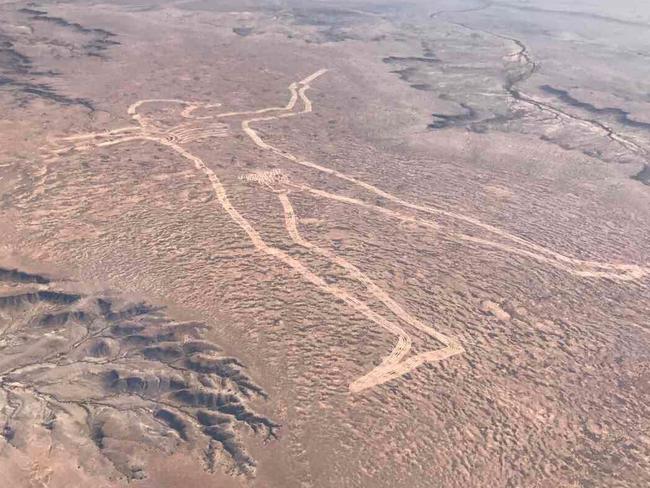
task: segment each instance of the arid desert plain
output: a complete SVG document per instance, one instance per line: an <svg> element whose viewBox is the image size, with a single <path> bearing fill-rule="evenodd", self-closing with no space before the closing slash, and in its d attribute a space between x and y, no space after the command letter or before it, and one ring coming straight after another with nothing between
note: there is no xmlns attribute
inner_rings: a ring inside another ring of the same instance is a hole
<svg viewBox="0 0 650 488"><path fill-rule="evenodd" d="M132 0L0 1L0 487L178 488L597 488L650 486L650 4L642 0Z"/></svg>

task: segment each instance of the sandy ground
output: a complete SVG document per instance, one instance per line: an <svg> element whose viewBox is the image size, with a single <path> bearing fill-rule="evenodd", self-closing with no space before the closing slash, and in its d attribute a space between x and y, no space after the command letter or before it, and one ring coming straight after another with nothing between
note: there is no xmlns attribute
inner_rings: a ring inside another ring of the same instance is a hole
<svg viewBox="0 0 650 488"><path fill-rule="evenodd" d="M0 420L0 464L15 486L171 486L192 485L281 487L458 486L642 486L650 481L648 318L650 291L650 195L646 179L650 130L646 65L638 61L650 52L643 7L629 2L615 12L583 2L530 4L460 0L399 6L384 2L285 4L221 1L1 4L0 136L0 212Z"/></svg>

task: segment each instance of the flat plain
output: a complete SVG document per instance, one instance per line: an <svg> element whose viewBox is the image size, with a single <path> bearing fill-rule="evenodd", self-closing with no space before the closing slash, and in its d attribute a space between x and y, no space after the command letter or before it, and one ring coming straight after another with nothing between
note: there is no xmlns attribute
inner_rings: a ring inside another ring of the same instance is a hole
<svg viewBox="0 0 650 488"><path fill-rule="evenodd" d="M0 471L11 486L178 487L636 487L650 484L650 11L642 2L449 0L424 2L330 1L129 0L103 3L87 1L0 3Z"/></svg>

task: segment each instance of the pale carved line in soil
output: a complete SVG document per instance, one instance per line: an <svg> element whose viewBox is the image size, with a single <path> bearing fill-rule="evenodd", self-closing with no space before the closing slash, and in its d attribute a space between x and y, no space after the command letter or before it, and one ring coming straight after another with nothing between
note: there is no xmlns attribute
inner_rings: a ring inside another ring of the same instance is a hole
<svg viewBox="0 0 650 488"><path fill-rule="evenodd" d="M209 137L223 137L228 135L228 127L218 120L229 117L249 116L241 122L241 128L256 146L291 162L344 180L400 206L418 212L450 218L471 225L510 242L509 244L458 233L451 234L451 238L527 257L580 277L605 278L621 281L636 280L650 274L650 268L634 265L604 263L575 259L533 243L469 216L434 207L411 203L361 180L325 166L300 159L289 152L275 147L264 140L251 124L309 113L313 110L312 103L306 94L311 82L328 71L322 69L298 82L289 84L290 99L284 107L269 107L254 111L224 112L211 115L193 116L197 109L212 109L220 105L173 99L150 99L137 101L128 108L128 112L138 125L103 131L52 139L49 151L54 159L71 151L82 151L98 147L107 147L136 140L156 142L169 148L192 163L196 169L207 178L221 207L243 231L257 250L277 259L299 274L303 279L342 301L376 325L396 336L398 342L379 365L350 384L350 391L358 392L397 378L428 362L439 361L464 352L460 343L414 317L356 266L329 250L318 246L304 239L298 231L298 221L289 197L290 191L302 191L314 196L371 209L389 217L418 225L425 228L437 230L440 226L435 222L356 199L293 183L280 171L245 176L240 179L264 186L278 194L283 209L286 229L294 243L326 259L342 268L355 280L363 285L368 294L380 302L408 327L418 330L441 344L441 348L409 356L412 345L412 337L404 328L374 311L364 302L343 288L330 284L323 278L309 269L303 262L282 250L267 244L247 219L233 206L221 181L202 159L180 145L185 143L199 141ZM151 103L174 103L186 106L180 114L187 121L169 128L160 127L152 118L138 112L139 107ZM293 111L299 99L303 105L302 110ZM273 184L280 184L283 190L275 190Z"/></svg>

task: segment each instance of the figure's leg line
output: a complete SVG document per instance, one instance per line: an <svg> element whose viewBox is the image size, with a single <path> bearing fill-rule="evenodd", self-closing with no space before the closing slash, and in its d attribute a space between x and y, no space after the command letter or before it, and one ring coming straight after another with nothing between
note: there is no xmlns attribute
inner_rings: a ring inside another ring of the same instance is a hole
<svg viewBox="0 0 650 488"><path fill-rule="evenodd" d="M333 263L339 265L347 271L358 281L365 285L370 293L400 319L443 344L443 348L418 355L404 360L405 353L402 357L390 356L382 361L381 365L375 368L365 376L357 380L350 385L351 391L359 391L360 385L370 384L361 389L381 383L400 376L428 361L436 361L464 351L456 339L450 338L418 320L407 312L358 268L343 258L304 239L298 231L295 212L287 194L279 192L279 196L285 215L285 225L290 236L295 243L327 258Z"/></svg>

